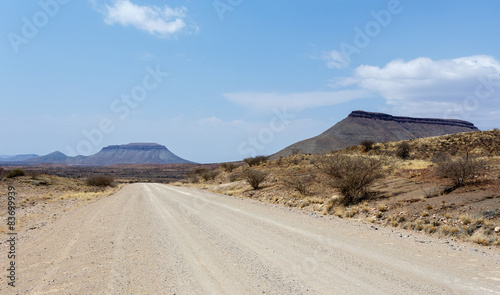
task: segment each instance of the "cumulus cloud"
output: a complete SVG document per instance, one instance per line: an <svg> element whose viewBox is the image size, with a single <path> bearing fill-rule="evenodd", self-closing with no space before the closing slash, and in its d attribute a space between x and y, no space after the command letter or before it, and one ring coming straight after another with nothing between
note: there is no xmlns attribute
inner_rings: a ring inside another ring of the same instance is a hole
<svg viewBox="0 0 500 295"><path fill-rule="evenodd" d="M429 58L423 57L409 61L395 60L382 67L366 65L360 66L356 69L353 76L334 80L332 86L336 88L341 88L354 85L362 89L376 93L385 98L387 103L400 113L421 115L425 113L442 114L451 110L457 113L461 111L471 113L477 111L481 108L489 108L493 106L497 109L500 108L500 81L499 77L500 69L500 63L491 56L479 55L474 56L435 61Z"/></svg>
<svg viewBox="0 0 500 295"><path fill-rule="evenodd" d="M109 25L119 24L126 27L131 26L157 36L162 37L168 37L187 29L186 17L187 9L183 7L172 8L166 5L162 7L155 6L137 5L128 0L114 0L111 5L106 4L101 5L99 0L91 0L94 8L103 14L105 23ZM194 25L190 27L197 29Z"/></svg>
<svg viewBox="0 0 500 295"><path fill-rule="evenodd" d="M285 107L289 110L300 111L305 109L338 104L361 98L367 98L369 94L367 90L358 90L324 91L312 92L288 93L288 94L268 92L252 92L230 93L223 94L227 99L232 102L246 107L250 109L262 111L277 109L281 109Z"/></svg>

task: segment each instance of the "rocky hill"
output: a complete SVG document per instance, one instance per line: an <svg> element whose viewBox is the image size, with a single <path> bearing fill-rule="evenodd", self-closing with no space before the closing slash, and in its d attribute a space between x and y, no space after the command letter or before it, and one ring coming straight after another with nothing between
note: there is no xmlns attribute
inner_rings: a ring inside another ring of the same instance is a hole
<svg viewBox="0 0 500 295"><path fill-rule="evenodd" d="M154 143L132 143L125 145L112 145L104 148L96 154L89 156L82 156L70 157L58 151L44 156L29 159L25 161L21 161L14 163L19 165L48 164L61 164L87 166L109 166L119 164L186 164L193 163L175 155L164 146Z"/></svg>
<svg viewBox="0 0 500 295"><path fill-rule="evenodd" d="M449 119L418 118L393 116L386 114L361 111L353 111L349 116L318 136L294 144L273 155L274 158L281 156L287 156L295 152L311 154L320 154L335 150L343 149L349 146L360 144L364 140L370 140L376 142L398 141L466 132L479 131L472 123L466 121Z"/></svg>

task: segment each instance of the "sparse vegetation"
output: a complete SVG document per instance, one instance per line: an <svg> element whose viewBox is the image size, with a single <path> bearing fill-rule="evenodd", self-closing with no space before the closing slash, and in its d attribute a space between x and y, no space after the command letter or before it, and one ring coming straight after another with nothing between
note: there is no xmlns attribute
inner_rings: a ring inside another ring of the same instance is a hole
<svg viewBox="0 0 500 295"><path fill-rule="evenodd" d="M237 164L231 163L224 163L219 166L225 171L229 173L230 173L239 166L235 165Z"/></svg>
<svg viewBox="0 0 500 295"><path fill-rule="evenodd" d="M306 196L309 192L312 184L315 179L315 175L308 171L304 172L297 171L293 171L288 173L286 177L283 180L283 182L286 186L299 192L301 195Z"/></svg>
<svg viewBox="0 0 500 295"><path fill-rule="evenodd" d="M87 185L91 186L104 187L113 185L114 179L112 176L108 176L100 175L98 176L93 176L87 179L86 182Z"/></svg>
<svg viewBox="0 0 500 295"><path fill-rule="evenodd" d="M296 154L266 162L263 166L261 161L254 159L245 161L250 165L235 168L233 172L226 172L224 163L219 170L224 177L218 177L216 182L209 182L196 185L212 191L240 197L251 197L262 201L291 207L295 207L325 215L333 215L343 218L354 218L372 223L376 226L381 225L390 226L472 242L484 245L500 245L500 209L485 210L484 208L496 208L500 172L499 134L488 131L452 135L399 142L377 144L367 153L361 144L327 155ZM489 162L463 181L464 186L456 187L450 176L444 176L436 174L440 163L465 159L474 163L479 155ZM251 184L245 173L249 169L271 175L249 191L247 183ZM376 164L369 165L356 165L358 160ZM398 149L409 152L408 157L398 154ZM341 191L355 192L346 197ZM256 190L262 187L263 181L267 181L264 189ZM467 159L466 150L471 151ZM341 182L346 188L339 187ZM364 184L356 186L356 182ZM363 200L363 204L356 204ZM246 180L240 182L234 180Z"/></svg>
<svg viewBox="0 0 500 295"><path fill-rule="evenodd" d="M437 174L442 177L451 179L455 187L460 187L466 185L467 181L473 178L483 171L485 167L485 161L471 156L468 153L462 156L454 158L443 156L439 159L437 159L437 164L438 166L436 170Z"/></svg>
<svg viewBox="0 0 500 295"><path fill-rule="evenodd" d="M30 176L31 179L35 180L42 174L38 171L35 170L31 170L27 172L27 175Z"/></svg>
<svg viewBox="0 0 500 295"><path fill-rule="evenodd" d="M265 162L267 162L268 158L267 156L255 156L257 157L252 157L244 159L244 162L248 164L248 165L252 167L253 166L257 166Z"/></svg>
<svg viewBox="0 0 500 295"><path fill-rule="evenodd" d="M17 168L12 170L5 175L6 178L13 178L21 176L25 176L25 171L22 169Z"/></svg>
<svg viewBox="0 0 500 295"><path fill-rule="evenodd" d="M368 196L368 186L378 179L384 177L382 162L380 159L370 157L341 155L335 154L336 155L325 156L319 165L320 169L330 178L330 185L333 187L338 189L342 195L340 202L345 205L355 204Z"/></svg>

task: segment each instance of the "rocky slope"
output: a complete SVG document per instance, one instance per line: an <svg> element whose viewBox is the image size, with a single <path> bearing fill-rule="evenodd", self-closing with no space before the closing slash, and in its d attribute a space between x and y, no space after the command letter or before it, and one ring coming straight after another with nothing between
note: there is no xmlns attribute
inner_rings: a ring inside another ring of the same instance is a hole
<svg viewBox="0 0 500 295"><path fill-rule="evenodd" d="M318 136L294 144L277 153L272 157L287 156L295 152L313 154L320 154L335 150L343 149L349 146L360 144L364 140L371 140L375 142L379 142L396 141L452 134L464 132L479 131L472 123L460 120L423 118L401 117L386 114L360 111L353 111L349 116Z"/></svg>

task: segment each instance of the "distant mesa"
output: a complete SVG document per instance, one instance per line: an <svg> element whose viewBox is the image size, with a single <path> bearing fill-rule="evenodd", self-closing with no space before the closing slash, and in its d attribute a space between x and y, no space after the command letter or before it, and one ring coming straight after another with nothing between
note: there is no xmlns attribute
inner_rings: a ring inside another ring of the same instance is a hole
<svg viewBox="0 0 500 295"><path fill-rule="evenodd" d="M401 117L380 113L360 111L353 111L349 116L321 134L317 136L294 144L271 156L275 158L282 156L287 156L295 152L310 154L321 154L355 145L359 145L363 140L370 140L376 142L398 141L466 132L479 131L472 123L466 121L451 119L418 118L408 117Z"/></svg>
<svg viewBox="0 0 500 295"><path fill-rule="evenodd" d="M89 156L81 156L71 157L67 156L61 152L57 151L44 156L37 156L24 160L9 162L21 165L48 164L61 164L87 166L108 166L122 164L189 164L193 162L181 158L171 152L164 146L154 143L132 143L124 145L113 145L105 147L96 154ZM7 162L0 158L0 163Z"/></svg>
<svg viewBox="0 0 500 295"><path fill-rule="evenodd" d="M106 166L118 164L186 164L193 163L175 155L164 146L154 143L133 143L125 145L112 145L104 148L96 154L85 158L78 164L93 165Z"/></svg>

